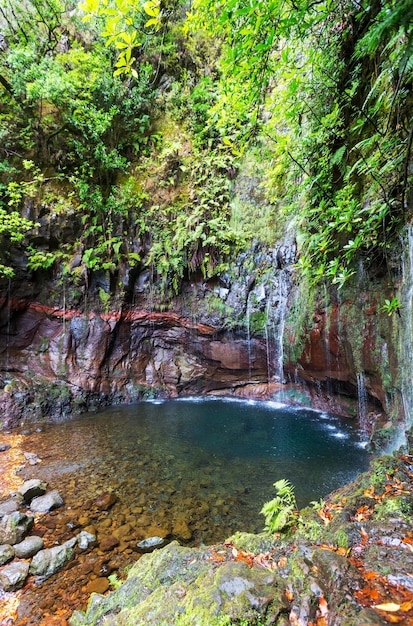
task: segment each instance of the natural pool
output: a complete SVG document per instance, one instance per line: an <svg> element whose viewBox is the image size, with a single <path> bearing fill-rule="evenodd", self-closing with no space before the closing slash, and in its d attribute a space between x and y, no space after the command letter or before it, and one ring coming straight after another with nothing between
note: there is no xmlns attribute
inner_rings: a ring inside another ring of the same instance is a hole
<svg viewBox="0 0 413 626"><path fill-rule="evenodd" d="M211 398L186 398L174 400L144 402L134 405L111 408L57 425L47 426L40 432L33 433L25 444L43 460L31 473L46 480L62 491L68 504L75 506L103 490L115 491L126 510L143 508L144 520L153 523L172 524L175 517L185 518L191 527L194 541L205 542L221 539L234 528L254 532L262 529L263 518L259 513L262 503L273 497L273 482L286 477L295 487L298 505L302 507L348 482L367 467L369 458L360 432L352 422L309 409L286 407L275 403Z"/></svg>
<svg viewBox="0 0 413 626"><path fill-rule="evenodd" d="M19 437L19 446L34 464L25 463L18 475L21 479L40 478L49 483L49 489L58 489L65 501L63 506L37 520L36 531L44 538L46 548L61 543L84 529L97 535L97 543L88 550L78 552L64 569L44 582L31 582L19 592L17 613L19 626L39 625L44 614L69 616L75 609L84 608L95 584L105 582L110 573L119 573L138 558L137 543L144 538L155 535L167 536L192 545L209 544L223 540L238 530L254 532L263 530L264 519L259 512L263 503L274 496L273 482L285 477L294 484L299 507L319 499L350 480L367 468L369 457L362 435L354 422L309 409L286 407L275 403L215 398L186 398L173 400L155 400L128 406L111 407L101 412L23 432ZM107 510L97 507L99 497L107 491L116 493L118 501ZM5 599L0 596L0 618Z"/></svg>

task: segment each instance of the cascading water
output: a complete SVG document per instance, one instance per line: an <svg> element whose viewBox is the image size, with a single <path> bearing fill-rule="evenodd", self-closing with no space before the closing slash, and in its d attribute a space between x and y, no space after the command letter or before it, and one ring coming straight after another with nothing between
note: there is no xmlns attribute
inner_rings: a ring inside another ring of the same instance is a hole
<svg viewBox="0 0 413 626"><path fill-rule="evenodd" d="M246 321L247 339L248 361L248 381L251 381L252 360L251 341L251 292L247 295L246 310Z"/></svg>
<svg viewBox="0 0 413 626"><path fill-rule="evenodd" d="M329 305L329 299L328 294L327 287L328 286L324 285L324 292L325 306L324 310L325 316L325 324L324 345L327 379L326 378L327 392L328 396L331 397L333 393L332 388L331 379L332 361L330 347L331 335L330 337L332 323L331 314L330 315L331 308Z"/></svg>
<svg viewBox="0 0 413 626"><path fill-rule="evenodd" d="M268 382L284 383L284 333L286 320L288 309L288 299L291 287L291 279L289 269L281 269L275 273L274 281L270 289L270 294L266 305L265 314L266 318L265 331L267 355Z"/></svg>
<svg viewBox="0 0 413 626"><path fill-rule="evenodd" d="M357 387L358 409L358 416L360 427L365 430L367 427L367 394L364 373L360 371L357 375Z"/></svg>
<svg viewBox="0 0 413 626"><path fill-rule="evenodd" d="M285 271L280 271L278 278L278 305L277 310L278 316L278 331L276 339L276 364L275 379L277 382L284 383L284 349L283 344L285 324L287 309L287 305L289 289L288 287L286 273Z"/></svg>
<svg viewBox="0 0 413 626"><path fill-rule="evenodd" d="M9 383L9 361L10 357L9 353L10 349L10 343L11 321L11 281L10 277L8 281L7 302L7 318L6 341L6 347L5 370L5 383Z"/></svg>
<svg viewBox="0 0 413 626"><path fill-rule="evenodd" d="M400 293L402 306L401 311L401 325L399 335L399 361L400 383L401 394L404 412L405 426L406 431L412 427L413 423L413 224L409 224L403 245L405 250L405 254L402 260L402 275L403 281Z"/></svg>

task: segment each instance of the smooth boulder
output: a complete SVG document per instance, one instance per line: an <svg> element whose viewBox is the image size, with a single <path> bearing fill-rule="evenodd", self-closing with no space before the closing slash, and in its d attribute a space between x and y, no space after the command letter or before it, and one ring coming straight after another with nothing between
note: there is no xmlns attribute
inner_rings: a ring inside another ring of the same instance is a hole
<svg viewBox="0 0 413 626"><path fill-rule="evenodd" d="M46 488L47 484L39 479L33 479L26 481L18 488L18 492L23 498L24 502L30 503L32 499L38 497L43 496L46 492Z"/></svg>
<svg viewBox="0 0 413 626"><path fill-rule="evenodd" d="M20 542L33 526L34 519L33 516L18 512L14 512L9 515L5 515L0 521L0 544L8 544L13 545Z"/></svg>
<svg viewBox="0 0 413 626"><path fill-rule="evenodd" d="M24 559L32 557L44 548L44 542L42 538L37 536L28 536L21 542L15 545L14 546L15 557Z"/></svg>
<svg viewBox="0 0 413 626"><path fill-rule="evenodd" d="M55 509L63 505L64 501L57 490L53 490L40 497L35 498L31 501L30 508L33 512L43 512L45 513Z"/></svg>
<svg viewBox="0 0 413 626"><path fill-rule="evenodd" d="M2 544L4 545L0 545L0 566L4 565L6 563L14 558L14 550L12 546L8 544Z"/></svg>
<svg viewBox="0 0 413 626"><path fill-rule="evenodd" d="M1 503L0 504L0 518L6 515L8 515L14 512L18 511L18 503L14 500L8 500Z"/></svg>
<svg viewBox="0 0 413 626"><path fill-rule="evenodd" d="M8 592L11 591L15 591L22 588L29 573L29 563L22 561L16 561L0 569L0 584L4 591Z"/></svg>
<svg viewBox="0 0 413 626"><path fill-rule="evenodd" d="M44 579L48 578L60 569L73 557L74 549L77 539L73 538L62 545L40 551L34 556L30 565L30 574L41 577Z"/></svg>

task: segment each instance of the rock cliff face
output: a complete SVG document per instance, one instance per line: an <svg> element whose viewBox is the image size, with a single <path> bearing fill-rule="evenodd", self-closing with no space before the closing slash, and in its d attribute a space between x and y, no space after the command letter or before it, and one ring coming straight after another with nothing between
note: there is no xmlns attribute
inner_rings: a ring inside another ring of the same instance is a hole
<svg viewBox="0 0 413 626"><path fill-rule="evenodd" d="M380 285L373 288L360 285L340 301L332 294L322 294L310 305L299 285L294 285L293 266L295 247L284 247L264 252L256 249L239 259L232 272L215 285L199 282L186 285L181 295L170 302L167 311L154 310L149 297L141 295L128 305L123 302L115 311L102 312L102 305L77 306L70 294L48 296L48 286L44 284L32 298L23 297L22 288L8 288L0 302L0 377L3 381L0 404L4 426L10 427L26 420L57 419L112 403L129 402L153 395L169 396L210 393L235 394L245 397L282 397L283 401L298 401L311 401L313 406L355 416L358 412L366 428L372 428L377 415L402 406L396 344L400 339L398 315L390 317L380 314L378 302L384 297ZM254 273L246 271L245 267L254 267Z"/></svg>
<svg viewBox="0 0 413 626"><path fill-rule="evenodd" d="M20 417L57 417L73 410L87 410L91 405L133 401L147 395L175 396L181 393L205 393L225 389L230 392L234 388L248 384L250 376L256 382L265 382L267 369L265 342L261 339L238 338L213 326L192 321L173 312L158 313L139 310L130 310L124 313L82 313L76 310L58 310L29 301L3 302L2 347L0 367L6 382L2 396L4 425L12 425ZM46 391L48 384L53 387L53 395Z"/></svg>

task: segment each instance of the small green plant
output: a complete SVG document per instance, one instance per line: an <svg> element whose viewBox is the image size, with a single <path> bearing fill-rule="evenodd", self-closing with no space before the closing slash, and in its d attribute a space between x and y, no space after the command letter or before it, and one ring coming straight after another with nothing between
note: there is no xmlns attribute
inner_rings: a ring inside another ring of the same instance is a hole
<svg viewBox="0 0 413 626"><path fill-rule="evenodd" d="M387 299L385 299L384 303L381 307L380 310L388 314L388 316L392 316L394 312L399 312L399 310L402 306L401 302L399 301L397 297L393 297L391 300Z"/></svg>
<svg viewBox="0 0 413 626"><path fill-rule="evenodd" d="M287 479L282 479L274 483L274 487L276 491L276 497L263 505L260 513L264 515L265 519L265 531L271 534L285 529L292 525L296 518L296 512L297 508L293 485Z"/></svg>
<svg viewBox="0 0 413 626"><path fill-rule="evenodd" d="M110 584L113 588L114 589L119 589L122 585L124 581L120 580L117 575L116 573L115 573L108 576L108 581L109 579Z"/></svg>
<svg viewBox="0 0 413 626"><path fill-rule="evenodd" d="M108 313L110 306L110 304L111 294L106 292L103 288L99 287L99 296L103 306L106 313Z"/></svg>
<svg viewBox="0 0 413 626"><path fill-rule="evenodd" d="M48 269L55 263L57 256L55 253L50 252L46 252L39 250L35 250L33 247L29 246L28 249L29 254L28 258L27 269L34 271Z"/></svg>

